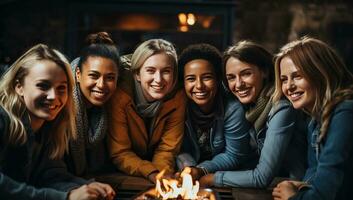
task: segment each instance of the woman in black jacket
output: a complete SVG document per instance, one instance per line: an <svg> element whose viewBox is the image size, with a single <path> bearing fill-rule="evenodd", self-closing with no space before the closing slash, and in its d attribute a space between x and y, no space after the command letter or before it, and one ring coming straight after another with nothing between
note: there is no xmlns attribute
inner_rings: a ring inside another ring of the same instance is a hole
<svg viewBox="0 0 353 200"><path fill-rule="evenodd" d="M73 130L75 126L73 100L71 95L73 82L69 64L61 53L40 43L29 50L14 63L1 79L0 84L0 199L64 199L95 199L103 197L113 198L114 192L108 185L96 182L89 183L84 180L68 174L61 160L67 146L69 139L74 138Z"/></svg>

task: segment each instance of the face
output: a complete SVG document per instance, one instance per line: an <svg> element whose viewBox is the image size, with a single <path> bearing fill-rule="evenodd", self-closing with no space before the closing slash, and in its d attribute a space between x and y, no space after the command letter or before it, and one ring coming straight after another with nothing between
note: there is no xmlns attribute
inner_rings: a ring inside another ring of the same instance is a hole
<svg viewBox="0 0 353 200"><path fill-rule="evenodd" d="M106 102L107 102L114 92L116 88L117 82L118 70L116 64L110 59L102 57L89 57L82 65L81 70L83 71L77 70L76 73L76 79L80 86L80 89L85 98L86 102L89 106L102 106Z"/></svg>
<svg viewBox="0 0 353 200"><path fill-rule="evenodd" d="M36 63L28 69L28 74L24 78L23 83L17 83L15 88L18 95L22 97L29 113L31 119L32 127L34 123L35 124L41 124L45 121L50 121L56 118L56 117L65 105L68 97L68 82L67 77L63 69L51 61L45 60Z"/></svg>
<svg viewBox="0 0 353 200"><path fill-rule="evenodd" d="M314 96L315 92L308 81L303 77L302 72L298 70L298 69L294 64L290 57L287 56L281 59L280 66L280 78L282 85L282 91L285 96L290 100L293 105L294 109L306 109L310 112L313 107L315 99Z"/></svg>
<svg viewBox="0 0 353 200"><path fill-rule="evenodd" d="M164 98L173 88L174 74L174 65L171 58L165 53L159 53L161 54L156 54L149 57L144 63L137 74L136 73L136 78L141 84L143 94L147 101L152 102L150 101L160 100Z"/></svg>
<svg viewBox="0 0 353 200"><path fill-rule="evenodd" d="M230 57L226 63L226 76L228 83L229 88L232 92L239 100L242 104L247 104L256 102L257 98L263 87L264 73L257 67L241 61L238 58Z"/></svg>
<svg viewBox="0 0 353 200"><path fill-rule="evenodd" d="M205 60L201 59L197 59L189 62L185 65L184 70L184 85L187 96L197 104L201 109L201 110L205 112L209 111L212 107L215 96L217 92L217 83L216 76L212 64Z"/></svg>

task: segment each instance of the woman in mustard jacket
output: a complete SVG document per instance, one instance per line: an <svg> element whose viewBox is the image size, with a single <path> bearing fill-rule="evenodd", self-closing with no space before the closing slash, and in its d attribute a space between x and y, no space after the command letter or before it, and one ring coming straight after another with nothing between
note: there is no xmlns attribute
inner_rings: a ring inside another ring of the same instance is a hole
<svg viewBox="0 0 353 200"><path fill-rule="evenodd" d="M113 162L118 169L129 175L142 176L154 182L156 174L164 169L168 173L174 173L175 157L180 148L182 136L184 131L184 120L185 96L182 90L178 91L175 90L177 79L177 57L176 52L173 46L170 42L160 39L152 39L142 43L135 51L131 58L131 64L125 61L125 69L119 79L118 89L112 98L113 103L112 112L112 123L109 142L110 154Z"/></svg>

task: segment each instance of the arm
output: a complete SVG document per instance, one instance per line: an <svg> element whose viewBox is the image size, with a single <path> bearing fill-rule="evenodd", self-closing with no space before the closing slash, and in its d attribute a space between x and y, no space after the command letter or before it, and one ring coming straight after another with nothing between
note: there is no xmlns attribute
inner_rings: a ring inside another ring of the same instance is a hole
<svg viewBox="0 0 353 200"><path fill-rule="evenodd" d="M215 184L218 186L247 187L253 187L262 188L267 186L278 172L293 133L295 130L295 122L296 116L295 112L291 106L285 106L278 110L269 121L263 148L262 148L258 164L255 169L251 170L243 171L219 172L215 173Z"/></svg>
<svg viewBox="0 0 353 200"><path fill-rule="evenodd" d="M67 198L68 193L59 191L53 189L45 188L38 189L32 186L28 185L27 184L18 182L14 180L0 172L0 195L1 199L24 200L22 199L35 200L66 200Z"/></svg>
<svg viewBox="0 0 353 200"><path fill-rule="evenodd" d="M323 148L322 147L315 175L309 183L311 185L308 189L300 191L293 197L290 199L323 199L328 200L337 199L336 195L342 187L345 174L347 167L348 161L352 156L353 126L352 122L353 116L353 110L341 110L334 113L331 120Z"/></svg>
<svg viewBox="0 0 353 200"><path fill-rule="evenodd" d="M229 102L226 107L225 111L223 132L225 139L225 148L223 152L218 154L211 159L213 160L204 161L197 166L204 167L209 173L213 173L217 171L224 170L232 170L240 166L244 161L250 150L249 142L250 138L249 132L250 124L246 121L244 111L240 103L238 102Z"/></svg>
<svg viewBox="0 0 353 200"><path fill-rule="evenodd" d="M112 98L113 103L112 110L112 119L111 130L109 133L108 143L108 147L110 151L110 156L115 166L120 170L130 175L141 176L147 177L151 172L159 170L149 161L141 159L133 150L132 145L130 139L127 115L125 109L128 103L120 101L121 95L127 95L120 90L120 92L117 92Z"/></svg>
<svg viewBox="0 0 353 200"><path fill-rule="evenodd" d="M158 145L155 150L152 162L159 170L166 169L166 173L174 173L175 158L180 148L184 131L185 107L185 100L184 93L179 91L174 98L176 110L171 113L168 117L164 125L163 134Z"/></svg>

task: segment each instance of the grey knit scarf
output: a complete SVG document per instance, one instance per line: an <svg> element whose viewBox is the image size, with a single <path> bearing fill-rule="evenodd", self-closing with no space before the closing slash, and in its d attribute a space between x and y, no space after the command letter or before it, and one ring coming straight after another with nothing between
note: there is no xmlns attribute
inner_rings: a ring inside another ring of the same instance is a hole
<svg viewBox="0 0 353 200"><path fill-rule="evenodd" d="M87 167L86 156L86 149L93 147L98 143L102 142L105 137L107 131L108 121L108 117L106 109L104 107L96 108L94 113L90 114L93 115L88 117L95 120L97 124L91 124L92 120L88 119L87 111L87 107L84 102L84 98L81 93L79 83L76 82L73 92L73 97L76 107L77 114L76 117L76 123L77 129L76 131L77 135L77 139L70 141L70 151L71 157L74 163L75 171L77 175L81 175L85 173ZM76 67L79 59L75 59L71 64L74 75L76 72ZM102 160L104 157L102 155Z"/></svg>

